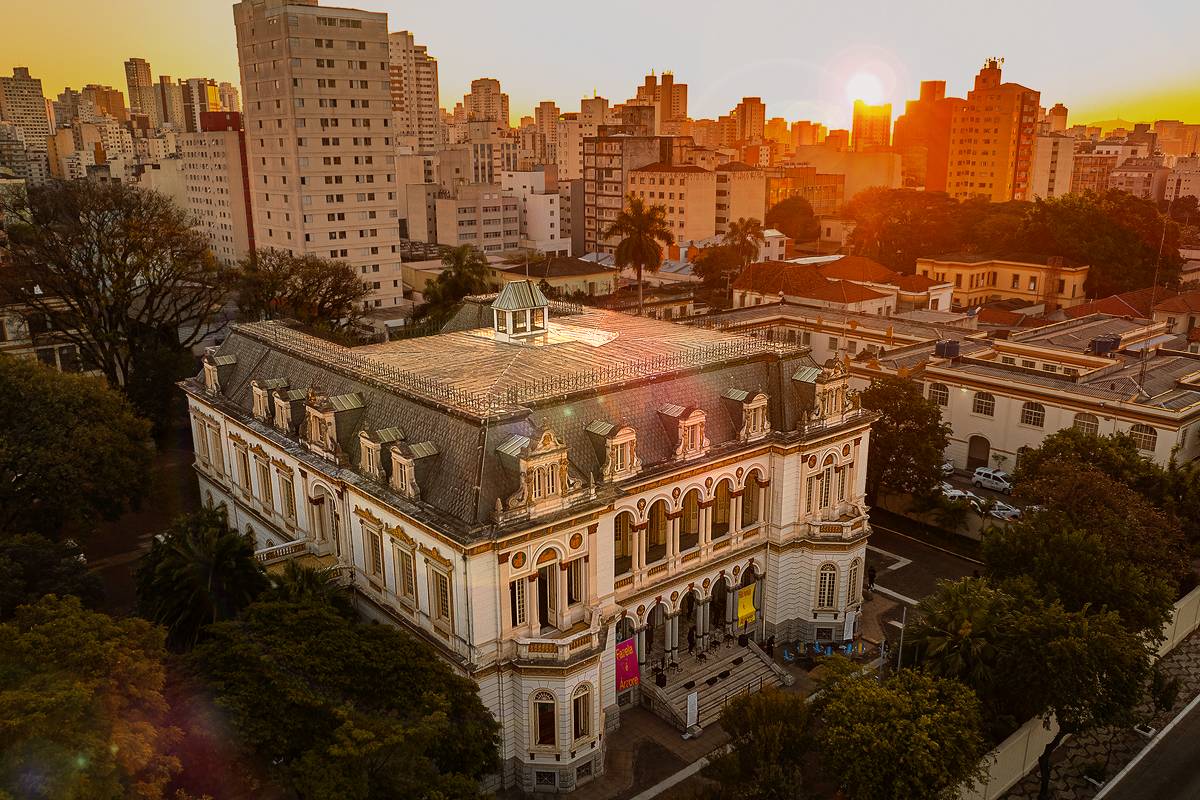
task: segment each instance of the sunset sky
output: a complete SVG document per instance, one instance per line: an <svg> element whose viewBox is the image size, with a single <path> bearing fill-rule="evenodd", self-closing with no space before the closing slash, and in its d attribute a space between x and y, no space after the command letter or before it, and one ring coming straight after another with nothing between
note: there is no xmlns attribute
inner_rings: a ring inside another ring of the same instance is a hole
<svg viewBox="0 0 1200 800"><path fill-rule="evenodd" d="M762 96L769 116L819 120L835 128L849 125L848 84L879 87L898 115L922 79L946 79L949 93L963 96L986 56L1005 56L1004 78L1041 90L1043 104L1066 103L1073 122L1167 118L1200 121L1200 71L1196 59L1200 1L1154 0L1141 4L1103 0L1014 0L1001 4L931 0L844 3L804 0L682 1L607 0L602 3L525 0L503 5L475 0L414 3L397 0L358 0L356 7L388 12L391 30L411 30L439 61L442 106L452 107L474 77L497 77L510 95L514 122L542 99L554 99L564 111L578 110L578 99L595 91L616 103L629 98L647 70L670 70L689 87L689 115L710 118L729 111L744 94ZM0 69L28 65L51 99L67 85L106 83L126 91L122 61L136 55L150 60L154 74L238 81L231 3L226 0L3 0L0 20Z"/></svg>

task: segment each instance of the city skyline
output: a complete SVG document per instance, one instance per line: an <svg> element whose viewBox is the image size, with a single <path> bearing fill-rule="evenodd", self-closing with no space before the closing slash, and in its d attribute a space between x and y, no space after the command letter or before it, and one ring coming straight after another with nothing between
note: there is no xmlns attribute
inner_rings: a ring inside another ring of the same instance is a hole
<svg viewBox="0 0 1200 800"><path fill-rule="evenodd" d="M1171 54L1186 51L1186 34L1200 19L1200 8L1167 3L1169 13L1139 19L1140 32L1161 44L1143 53L1113 49L1098 64L1093 47L1113 25L1108 3L1035 5L1026 2L996 10L962 9L930 1L899 9L882 5L856 18L851 10L808 5L776 9L760 1L739 8L739 19L771 20L771 25L752 23L744 37L733 36L712 3L699 6L684 20L667 7L633 9L643 23L622 31L624 45L617 49L600 28L557 25L572 35L547 38L536 35L543 16L535 7L523 8L483 28L462 28L474 2L464 3L464 14L449 18L436 8L405 7L394 0L372 0L359 5L388 13L390 31L409 30L438 59L442 106L451 109L475 77L496 77L512 99L514 123L546 98L568 111L593 91L617 103L629 98L647 71L671 71L690 86L689 115L696 118L725 114L744 96L762 96L769 116L822 121L831 127L849 127L853 96L874 89L879 95L863 100L890 102L898 115L923 80L946 79L948 95L963 96L986 56L1006 57L1005 78L1040 90L1044 106L1065 102L1074 122L1165 119L1200 120L1200 88ZM14 22L0 31L0 49L14 65L28 66L52 99L66 86L105 83L125 91L123 63L132 56L147 59L156 75L201 76L239 83L231 3L183 4L128 0L123 12L144 24L112 27L107 37L95 37L96 28L111 21L111 11L75 0L51 0L5 11ZM46 52L46 40L22 34L52 19L56 24L55 52ZM536 43L540 57L522 57L519 51ZM822 31L810 39L796 30ZM1036 14L1040 24L1029 25L1030 14Z"/></svg>

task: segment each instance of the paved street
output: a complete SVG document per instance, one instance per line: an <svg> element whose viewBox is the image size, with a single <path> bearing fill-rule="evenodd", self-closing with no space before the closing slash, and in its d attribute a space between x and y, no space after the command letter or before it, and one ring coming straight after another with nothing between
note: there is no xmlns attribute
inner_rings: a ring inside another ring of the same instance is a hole
<svg viewBox="0 0 1200 800"><path fill-rule="evenodd" d="M1200 704L1198 704L1165 736L1142 759L1105 797L1106 800L1143 800L1148 797L1157 800L1195 800L1200 797Z"/></svg>
<svg viewBox="0 0 1200 800"><path fill-rule="evenodd" d="M939 579L953 580L972 575L981 566L978 562L943 550L890 528L884 523L873 520L867 560L868 566L876 567L876 586L894 594L902 601L918 601L935 590Z"/></svg>

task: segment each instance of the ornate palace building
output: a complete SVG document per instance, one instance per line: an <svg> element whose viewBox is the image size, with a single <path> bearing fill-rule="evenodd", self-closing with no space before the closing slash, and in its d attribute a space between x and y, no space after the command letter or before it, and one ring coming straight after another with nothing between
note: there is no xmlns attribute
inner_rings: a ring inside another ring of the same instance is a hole
<svg viewBox="0 0 1200 800"><path fill-rule="evenodd" d="M844 641L855 634L869 528L863 494L871 415L854 406L841 362L817 365L806 348L611 312L549 303L531 281L509 283L498 297L469 298L443 334L348 349L273 323L242 324L204 358L202 373L182 384L189 398L201 495L254 540L268 566L290 558L337 566L347 577L362 613L418 635L479 686L481 697L501 723L502 770L495 783L545 791L568 791L603 771L605 739L630 703L647 705L681 727L714 719L729 694L777 682L783 675L749 639ZM617 687L618 646L635 654L641 684ZM685 720L686 695L698 692L698 720Z"/></svg>

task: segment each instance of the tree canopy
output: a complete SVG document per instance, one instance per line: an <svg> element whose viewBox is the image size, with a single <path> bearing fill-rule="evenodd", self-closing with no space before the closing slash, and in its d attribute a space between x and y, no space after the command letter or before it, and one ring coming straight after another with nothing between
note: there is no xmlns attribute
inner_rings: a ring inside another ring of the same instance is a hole
<svg viewBox="0 0 1200 800"><path fill-rule="evenodd" d="M0 530L12 533L37 532L54 538L60 535L64 527L81 528L98 519L114 519L140 501L148 481L153 448L149 424L135 414L128 401L101 380L87 376L61 373L36 361L0 356L0 432Z"/></svg>
<svg viewBox="0 0 1200 800"><path fill-rule="evenodd" d="M228 725L251 759L270 766L273 778L296 794L308 798L357 798L453 800L479 797L478 779L498 768L497 724L480 700L474 682L454 674L425 644L391 626L350 623L331 608L310 603L294 604L269 602L252 604L238 618L210 626L207 637L187 656L188 667L207 688L226 717Z"/></svg>
<svg viewBox="0 0 1200 800"><path fill-rule="evenodd" d="M433 280L427 282L423 293L426 303L425 314L436 318L448 313L466 296L485 293L489 290L490 273L487 258L482 252L470 245L461 245L446 251L442 259L445 269Z"/></svg>
<svg viewBox="0 0 1200 800"><path fill-rule="evenodd" d="M981 778L981 760L986 751L979 701L968 687L959 682L908 669L880 682L875 675L842 670L824 688L816 703L816 738L822 769L843 786L851 800L924 800L957 798L960 788Z"/></svg>
<svg viewBox="0 0 1200 800"><path fill-rule="evenodd" d="M801 796L803 759L811 750L810 707L803 695L775 690L767 690L757 693L739 696L726 707L721 718L722 727L732 739L732 746L729 752L713 761L704 771L704 776L719 783L716 800L794 800Z"/></svg>
<svg viewBox="0 0 1200 800"><path fill-rule="evenodd" d="M85 362L95 364L113 386L123 387L139 407L158 418L169 384L181 376L189 349L208 335L228 291L228 275L213 258L204 235L193 227L187 213L164 195L119 182L57 181L0 197L0 219L6 220L8 265L0 279L0 292L6 300L52 317L68 319L57 335L78 347Z"/></svg>
<svg viewBox="0 0 1200 800"><path fill-rule="evenodd" d="M757 256L765 240L763 226L760 220L753 218L739 218L729 222L728 229L722 237L722 243L730 248L737 257L741 269L752 263Z"/></svg>
<svg viewBox="0 0 1200 800"><path fill-rule="evenodd" d="M733 248L725 244L716 244L698 249L691 257L692 266L694 274L701 278L707 287L724 287L731 276L736 275L742 267L741 258Z"/></svg>
<svg viewBox="0 0 1200 800"><path fill-rule="evenodd" d="M627 195L624 208L603 234L604 238L621 237L615 253L615 261L618 268L636 267L638 288L638 315L644 314L643 295L643 272L646 267L658 267L662 261L662 246L674 244L675 238L666 219L666 207L660 204L647 206L644 200L631 192Z"/></svg>
<svg viewBox="0 0 1200 800"><path fill-rule="evenodd" d="M361 316L362 300L371 292L354 267L344 262L324 259L310 254L294 254L274 248L256 250L240 263L236 278L238 306L243 315L252 319L292 318L311 328L339 331L350 327Z"/></svg>
<svg viewBox="0 0 1200 800"><path fill-rule="evenodd" d="M171 751L181 732L166 723L167 705L162 693L165 679L163 632L142 619L118 619L82 608L78 598L47 596L33 605L20 607L11 621L0 624L0 674L3 678L0 694L0 792L23 798L95 798L102 800L133 798L157 800L181 765Z"/></svg>
<svg viewBox="0 0 1200 800"><path fill-rule="evenodd" d="M68 542L56 542L35 534L17 534L13 535L0 535L0 621L11 619L18 606L34 604L47 594L77 596L86 607L96 607L103 598L103 586L98 576L89 571L78 546Z"/></svg>
<svg viewBox="0 0 1200 800"><path fill-rule="evenodd" d="M175 649L187 649L199 640L206 626L233 617L252 602L269 584L255 558L252 540L229 528L223 508L201 510L177 519L162 536L155 539L136 570L137 606L143 616L167 627L169 644Z"/></svg>
<svg viewBox="0 0 1200 800"><path fill-rule="evenodd" d="M941 479L940 467L948 440L950 425L942 422L940 409L922 395L921 384L904 378L883 376L874 380L860 395L861 408L880 413L871 433L866 483L868 497L875 498L880 491L887 493L930 494Z"/></svg>
<svg viewBox="0 0 1200 800"><path fill-rule="evenodd" d="M805 198L796 196L784 199L772 206L766 213L764 222L766 227L775 229L797 242L809 242L818 238L820 231L820 224L816 218L811 205Z"/></svg>

